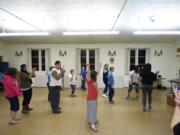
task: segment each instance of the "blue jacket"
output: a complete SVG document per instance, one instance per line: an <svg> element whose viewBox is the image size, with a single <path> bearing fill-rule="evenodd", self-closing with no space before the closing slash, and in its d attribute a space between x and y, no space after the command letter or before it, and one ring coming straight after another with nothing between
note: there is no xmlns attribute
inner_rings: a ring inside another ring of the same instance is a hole
<svg viewBox="0 0 180 135"><path fill-rule="evenodd" d="M86 70L81 70L81 73L80 73L84 81L85 79L86 81L86 74L87 74Z"/></svg>
<svg viewBox="0 0 180 135"><path fill-rule="evenodd" d="M113 86L114 84L114 77L111 71L110 73L109 71L108 76L108 85L109 85Z"/></svg>

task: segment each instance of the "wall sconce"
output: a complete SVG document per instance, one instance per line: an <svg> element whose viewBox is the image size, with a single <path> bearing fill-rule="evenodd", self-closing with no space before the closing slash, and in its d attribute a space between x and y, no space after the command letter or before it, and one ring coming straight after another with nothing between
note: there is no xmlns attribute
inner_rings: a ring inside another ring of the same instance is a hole
<svg viewBox="0 0 180 135"><path fill-rule="evenodd" d="M67 53L65 49L64 53L61 49L59 52L59 56L67 56Z"/></svg>
<svg viewBox="0 0 180 135"><path fill-rule="evenodd" d="M154 56L159 56L163 55L163 54L162 50L159 51L155 50L154 52Z"/></svg>
<svg viewBox="0 0 180 135"><path fill-rule="evenodd" d="M16 51L15 53L15 57L16 56L18 57L23 56L23 52L21 50L20 52Z"/></svg>
<svg viewBox="0 0 180 135"><path fill-rule="evenodd" d="M108 56L116 56L116 51L111 52L109 49Z"/></svg>

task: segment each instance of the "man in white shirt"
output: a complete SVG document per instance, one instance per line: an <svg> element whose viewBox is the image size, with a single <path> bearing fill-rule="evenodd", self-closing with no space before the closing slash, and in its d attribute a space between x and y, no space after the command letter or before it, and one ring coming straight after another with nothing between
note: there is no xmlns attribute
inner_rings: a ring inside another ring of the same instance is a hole
<svg viewBox="0 0 180 135"><path fill-rule="evenodd" d="M62 85L62 79L61 81L62 75L60 70L61 64L61 62L60 61L56 61L55 64L54 68L53 68L51 73L50 80L51 80L49 85L50 91L50 98L51 108L53 113L57 114L61 113L59 105L60 99L60 92Z"/></svg>
<svg viewBox="0 0 180 135"><path fill-rule="evenodd" d="M140 79L139 72L139 67L137 66L136 65L134 70L130 72L129 77L129 84L128 95L126 96L127 100L130 96L130 94L132 90L133 87L133 85L136 91L136 99L138 99L139 91L139 83Z"/></svg>

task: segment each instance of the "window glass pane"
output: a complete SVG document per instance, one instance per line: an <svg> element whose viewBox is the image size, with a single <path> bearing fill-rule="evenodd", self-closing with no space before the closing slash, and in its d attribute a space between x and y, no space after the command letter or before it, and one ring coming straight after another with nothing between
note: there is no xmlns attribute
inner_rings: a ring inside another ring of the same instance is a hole
<svg viewBox="0 0 180 135"><path fill-rule="evenodd" d="M138 60L138 64L145 64L145 56L144 58L142 57L143 58L139 57Z"/></svg>
<svg viewBox="0 0 180 135"><path fill-rule="evenodd" d="M95 50L89 50L89 56L91 57L95 57Z"/></svg>
<svg viewBox="0 0 180 135"><path fill-rule="evenodd" d="M39 50L32 50L31 52L31 56L32 64L31 62L32 67L36 66L37 67L37 71L39 71Z"/></svg>
<svg viewBox="0 0 180 135"><path fill-rule="evenodd" d="M86 58L86 50L81 50L81 56L85 56Z"/></svg>
<svg viewBox="0 0 180 135"><path fill-rule="evenodd" d="M135 58L135 54L136 50L130 50L130 57L134 56Z"/></svg>
<svg viewBox="0 0 180 135"><path fill-rule="evenodd" d="M41 50L41 56L43 57L44 56L45 58L45 50Z"/></svg>
<svg viewBox="0 0 180 135"><path fill-rule="evenodd" d="M95 58L90 58L89 60L89 64L95 64Z"/></svg>
<svg viewBox="0 0 180 135"><path fill-rule="evenodd" d="M134 70L135 69L135 65L130 65L130 71Z"/></svg>
<svg viewBox="0 0 180 135"><path fill-rule="evenodd" d="M146 50L138 50L138 53L141 58L142 56L145 57L146 55Z"/></svg>
<svg viewBox="0 0 180 135"><path fill-rule="evenodd" d="M135 57L131 57L130 60L130 64L135 64Z"/></svg>

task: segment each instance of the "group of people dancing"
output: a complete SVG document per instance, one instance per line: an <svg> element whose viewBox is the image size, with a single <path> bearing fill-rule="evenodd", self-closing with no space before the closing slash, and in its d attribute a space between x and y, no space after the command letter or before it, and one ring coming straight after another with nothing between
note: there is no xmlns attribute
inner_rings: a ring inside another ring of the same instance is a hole
<svg viewBox="0 0 180 135"><path fill-rule="evenodd" d="M16 115L19 109L19 101L18 96L23 96L22 107L22 113L28 113L33 110L30 106L32 95L32 77L36 76L35 69L31 73L27 71L27 67L24 63L20 66L20 70L18 73L16 68L9 68L7 72L3 77L4 90L4 94L6 98L10 103L10 107L9 124L15 124L19 123L20 119L16 117ZM98 123L97 118L97 111L98 87L97 76L99 75L101 70L102 64L99 64L97 71L91 69L90 65L86 65L86 67L82 67L81 73L80 73L82 82L81 89L86 90L87 85L87 121L90 127L94 132L98 132L96 125ZM136 90L136 97L138 100L139 94L139 85L141 81L142 97L143 111L146 112L146 99L148 95L148 109L151 110L153 85L153 81L155 81L159 72L153 73L151 70L151 64L147 63L140 70L139 66L135 66L134 70L130 72L129 77L130 75L128 93L126 99L130 98L130 94L133 88ZM48 75L48 79L47 86L49 91L48 94L48 100L50 104L51 109L53 114L60 114L62 110L60 104L60 92L62 88L62 79L64 75L65 71L61 67L61 61L57 60L54 65L49 68ZM114 93L114 86L115 82L114 73L114 67L109 67L109 64L105 64L103 68L103 81L105 86L103 91L102 96L108 98L110 104L114 104L114 99L113 101ZM76 95L77 75L74 69L71 69L69 75L69 83L71 88L70 97L76 97Z"/></svg>

